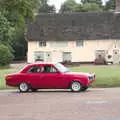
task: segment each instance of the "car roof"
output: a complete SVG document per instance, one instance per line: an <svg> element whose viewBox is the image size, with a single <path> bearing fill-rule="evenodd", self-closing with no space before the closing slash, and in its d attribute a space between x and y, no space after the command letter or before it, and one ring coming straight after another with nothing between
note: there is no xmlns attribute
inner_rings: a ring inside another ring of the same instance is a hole
<svg viewBox="0 0 120 120"><path fill-rule="evenodd" d="M35 62L37 63L32 63L28 64L28 66L41 65L54 65L58 63L53 62L55 63L51 62Z"/></svg>

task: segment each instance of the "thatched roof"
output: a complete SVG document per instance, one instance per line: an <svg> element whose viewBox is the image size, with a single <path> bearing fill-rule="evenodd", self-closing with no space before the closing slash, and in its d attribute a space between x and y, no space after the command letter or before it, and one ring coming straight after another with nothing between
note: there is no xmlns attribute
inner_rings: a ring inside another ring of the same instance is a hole
<svg viewBox="0 0 120 120"><path fill-rule="evenodd" d="M83 12L81 13L73 13L55 14L41 14L37 15L36 21L35 21L31 24L28 25L27 38L29 40L48 40L46 41L55 40L81 40L79 39L85 40L89 40L108 39L120 39L120 14L116 14L112 12Z"/></svg>

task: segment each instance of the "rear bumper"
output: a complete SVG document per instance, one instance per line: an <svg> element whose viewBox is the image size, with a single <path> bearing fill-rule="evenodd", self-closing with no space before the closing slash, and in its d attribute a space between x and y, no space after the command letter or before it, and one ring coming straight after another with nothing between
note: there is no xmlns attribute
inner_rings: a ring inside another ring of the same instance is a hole
<svg viewBox="0 0 120 120"><path fill-rule="evenodd" d="M16 87L17 85L13 82L15 81L12 81L6 80L6 84L7 86Z"/></svg>

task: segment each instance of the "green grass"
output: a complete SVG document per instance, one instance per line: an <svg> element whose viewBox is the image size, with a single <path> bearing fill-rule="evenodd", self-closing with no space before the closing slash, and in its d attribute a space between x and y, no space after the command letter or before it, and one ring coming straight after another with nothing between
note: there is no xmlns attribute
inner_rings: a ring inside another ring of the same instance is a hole
<svg viewBox="0 0 120 120"><path fill-rule="evenodd" d="M0 89L2 89L9 88L9 87L5 85L5 79L4 81L5 76L11 73L13 73L19 70L16 70L18 69L6 67L2 67L2 69L0 66Z"/></svg>
<svg viewBox="0 0 120 120"><path fill-rule="evenodd" d="M68 68L71 70L69 71L78 72L94 72L96 75L96 81L93 85L93 87L120 87L120 66L81 66L79 67L72 67ZM19 69L17 68L13 68L3 67L5 68L0 68L0 89L10 88L6 86L5 83L4 79L6 75L19 71L20 67Z"/></svg>
<svg viewBox="0 0 120 120"><path fill-rule="evenodd" d="M94 72L96 75L96 81L93 85L93 87L120 87L120 66L83 66L79 67L74 67L70 68L71 71L78 72Z"/></svg>

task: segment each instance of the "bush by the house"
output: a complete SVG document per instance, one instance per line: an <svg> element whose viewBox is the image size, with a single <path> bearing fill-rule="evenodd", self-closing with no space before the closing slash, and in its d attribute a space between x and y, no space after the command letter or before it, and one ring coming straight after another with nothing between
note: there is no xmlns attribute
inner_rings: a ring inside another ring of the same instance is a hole
<svg viewBox="0 0 120 120"><path fill-rule="evenodd" d="M13 57L13 56L8 47L4 45L0 45L0 65L2 66L7 65L12 61Z"/></svg>

